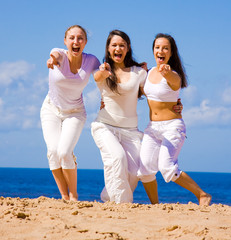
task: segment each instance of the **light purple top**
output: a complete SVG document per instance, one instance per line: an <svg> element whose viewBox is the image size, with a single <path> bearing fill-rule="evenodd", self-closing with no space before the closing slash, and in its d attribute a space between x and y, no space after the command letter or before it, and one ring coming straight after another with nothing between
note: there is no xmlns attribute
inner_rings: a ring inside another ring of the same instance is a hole
<svg viewBox="0 0 231 240"><path fill-rule="evenodd" d="M54 65L54 69L49 69L49 90L48 95L53 104L62 109L65 110L80 108L84 108L82 93L89 80L91 74L98 70L100 63L98 59L94 55L82 53L82 64L80 70L75 74L71 72L69 62L67 55L67 50L58 48L55 48L50 51L52 52L59 52L63 57L59 67L55 66Z"/></svg>

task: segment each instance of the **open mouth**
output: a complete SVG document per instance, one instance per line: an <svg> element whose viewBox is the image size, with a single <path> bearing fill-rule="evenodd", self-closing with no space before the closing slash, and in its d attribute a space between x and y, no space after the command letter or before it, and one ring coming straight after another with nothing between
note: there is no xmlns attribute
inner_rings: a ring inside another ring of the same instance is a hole
<svg viewBox="0 0 231 240"><path fill-rule="evenodd" d="M117 58L122 58L122 54L115 54L113 55Z"/></svg>
<svg viewBox="0 0 231 240"><path fill-rule="evenodd" d="M165 60L165 57L158 57L159 61L161 61L161 62Z"/></svg>
<svg viewBox="0 0 231 240"><path fill-rule="evenodd" d="M80 47L72 47L73 52L79 53L78 52L80 51Z"/></svg>

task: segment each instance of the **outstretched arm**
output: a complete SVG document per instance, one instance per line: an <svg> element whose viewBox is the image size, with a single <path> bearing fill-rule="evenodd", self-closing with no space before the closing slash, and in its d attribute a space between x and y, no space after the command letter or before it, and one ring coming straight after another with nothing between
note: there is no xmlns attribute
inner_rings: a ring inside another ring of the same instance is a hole
<svg viewBox="0 0 231 240"><path fill-rule="evenodd" d="M104 63L100 65L99 70L100 71L95 72L94 77L95 81L98 82L102 81L109 77L110 75L111 77L111 68L109 64L105 62Z"/></svg>
<svg viewBox="0 0 231 240"><path fill-rule="evenodd" d="M161 74L167 81L169 85L174 91L178 90L181 86L181 79L179 75L174 71L172 71L170 65L166 64L161 64L159 67L159 71Z"/></svg>
<svg viewBox="0 0 231 240"><path fill-rule="evenodd" d="M50 57L47 61L47 67L53 69L54 67L54 65L59 66L60 66L60 62L62 58L62 55L58 52L52 52L50 55Z"/></svg>

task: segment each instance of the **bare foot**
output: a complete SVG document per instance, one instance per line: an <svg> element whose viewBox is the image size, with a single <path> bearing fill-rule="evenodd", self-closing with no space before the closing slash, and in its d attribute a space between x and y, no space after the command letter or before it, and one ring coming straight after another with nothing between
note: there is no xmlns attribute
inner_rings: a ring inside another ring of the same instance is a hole
<svg viewBox="0 0 231 240"><path fill-rule="evenodd" d="M70 201L74 201L74 202L78 201L78 194L74 194L70 193L69 195Z"/></svg>
<svg viewBox="0 0 231 240"><path fill-rule="evenodd" d="M70 200L69 196L67 195L62 195L62 199L66 201Z"/></svg>
<svg viewBox="0 0 231 240"><path fill-rule="evenodd" d="M199 199L199 205L209 206L212 198L211 195L206 193L206 194L201 195Z"/></svg>
<svg viewBox="0 0 231 240"><path fill-rule="evenodd" d="M78 200L78 198L70 198L70 202L71 201L77 202Z"/></svg>

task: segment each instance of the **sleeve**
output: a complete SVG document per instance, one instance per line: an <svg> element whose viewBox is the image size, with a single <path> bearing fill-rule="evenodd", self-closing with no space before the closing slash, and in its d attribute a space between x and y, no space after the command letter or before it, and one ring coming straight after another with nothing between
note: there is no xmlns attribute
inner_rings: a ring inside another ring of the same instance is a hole
<svg viewBox="0 0 231 240"><path fill-rule="evenodd" d="M62 58L60 63L61 65L64 59L64 57L63 57L66 53L66 50L65 49L57 48L53 48L50 52L50 54L54 52L57 52L61 54L62 55Z"/></svg>
<svg viewBox="0 0 231 240"><path fill-rule="evenodd" d="M145 82L147 77L147 71L143 69L141 69L140 72L140 87L144 87Z"/></svg>
<svg viewBox="0 0 231 240"><path fill-rule="evenodd" d="M91 54L92 58L92 63L93 61L92 68L92 74L93 74L99 70L100 62L96 56L92 55Z"/></svg>

